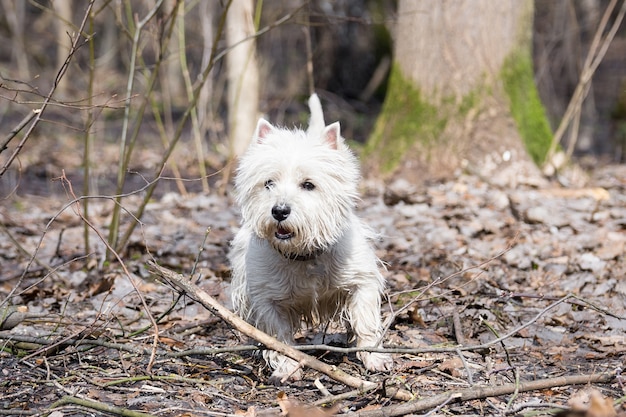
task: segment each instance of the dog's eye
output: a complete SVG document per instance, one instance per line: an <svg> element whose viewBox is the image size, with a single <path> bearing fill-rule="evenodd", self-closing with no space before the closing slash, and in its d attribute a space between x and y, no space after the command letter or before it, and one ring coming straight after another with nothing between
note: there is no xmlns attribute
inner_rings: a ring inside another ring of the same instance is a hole
<svg viewBox="0 0 626 417"><path fill-rule="evenodd" d="M264 185L267 190L271 189L274 185L274 181L272 180L267 180Z"/></svg>
<svg viewBox="0 0 626 417"><path fill-rule="evenodd" d="M315 185L309 181L306 181L301 184L301 186L302 188L308 191L311 191L315 189Z"/></svg>

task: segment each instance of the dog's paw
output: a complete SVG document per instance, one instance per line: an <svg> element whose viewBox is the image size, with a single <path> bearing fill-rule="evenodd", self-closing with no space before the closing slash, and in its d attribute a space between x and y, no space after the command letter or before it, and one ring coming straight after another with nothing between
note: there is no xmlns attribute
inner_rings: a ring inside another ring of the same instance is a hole
<svg viewBox="0 0 626 417"><path fill-rule="evenodd" d="M281 385L288 381L296 381L302 379L302 369L298 362L285 356L272 352L270 365L274 370L269 380L272 385Z"/></svg>
<svg viewBox="0 0 626 417"><path fill-rule="evenodd" d="M286 381L297 381L301 380L303 376L301 368L293 368L288 372L284 372L277 370L273 372L269 379L270 384L277 386L284 385Z"/></svg>
<svg viewBox="0 0 626 417"><path fill-rule="evenodd" d="M362 362L366 369L370 371L388 371L392 369L393 365L393 360L391 355L385 353L371 352L358 352L357 356Z"/></svg>

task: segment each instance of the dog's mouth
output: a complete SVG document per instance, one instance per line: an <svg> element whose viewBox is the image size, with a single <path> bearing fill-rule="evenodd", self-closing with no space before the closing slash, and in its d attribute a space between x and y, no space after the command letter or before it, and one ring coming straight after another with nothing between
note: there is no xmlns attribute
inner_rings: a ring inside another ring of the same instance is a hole
<svg viewBox="0 0 626 417"><path fill-rule="evenodd" d="M275 233L275 237L280 240L286 240L291 239L294 235L294 233L289 230L281 225L278 225L277 229Z"/></svg>

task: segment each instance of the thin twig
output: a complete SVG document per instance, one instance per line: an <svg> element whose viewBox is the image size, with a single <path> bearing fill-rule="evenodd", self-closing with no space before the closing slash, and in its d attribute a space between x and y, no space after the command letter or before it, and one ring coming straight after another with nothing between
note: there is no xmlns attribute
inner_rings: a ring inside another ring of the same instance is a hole
<svg viewBox="0 0 626 417"><path fill-rule="evenodd" d="M548 408L553 410L546 410L550 416L556 413L556 411L569 409L569 407L561 404L553 403L531 402L526 402L528 403L523 403L511 408L504 411L505 415L521 415L520 411L531 408ZM522 415L528 415L527 413Z"/></svg>
<svg viewBox="0 0 626 417"><path fill-rule="evenodd" d="M42 335L38 337L26 335L22 335L3 329L0 333L0 340L5 340L11 342L15 342L39 345L48 347L48 349L53 346L61 348L68 346L90 348L97 346L137 354L150 354L150 349L140 347L136 347L131 344L110 342L99 339L71 338L65 338L60 342L51 338L57 335L52 334L48 335ZM160 355L165 352L159 352Z"/></svg>
<svg viewBox="0 0 626 417"><path fill-rule="evenodd" d="M83 164L83 195L89 195L90 191L92 162L91 155L93 140L92 127L95 121L93 103L93 93L96 69L95 44L93 37L95 33L95 16L90 13L89 20L89 39L88 43L89 47L88 84L87 88L88 92L87 105L90 107L86 114L85 126L83 140L83 154L82 158ZM89 229L86 223L83 223L83 231L84 249L86 253L90 252ZM83 211L86 219L90 219L89 200L83 200Z"/></svg>
<svg viewBox="0 0 626 417"><path fill-rule="evenodd" d="M0 179L20 152L26 142L30 137L35 128L39 123L61 80L64 76L74 55L81 46L89 40L86 40L83 44L79 45L81 37L80 33L83 32L95 0L90 0L79 29L72 43L72 46L66 59L57 73L52 86L48 94L39 108L35 112L35 116L33 122L32 122L14 151L0 170Z"/></svg>
<svg viewBox="0 0 626 417"><path fill-rule="evenodd" d="M33 256L13 235L9 229L4 223L0 223L0 230L6 234L8 238L21 254L27 258L31 258ZM45 262L35 258L35 262L43 269L51 273L56 273L54 268ZM0 303L0 307L1 307L3 303Z"/></svg>
<svg viewBox="0 0 626 417"><path fill-rule="evenodd" d="M547 164L551 164L558 145L562 139L568 127L576 115L580 116L580 108L587 95L592 78L602 60L620 25L626 12L626 1L622 3L622 6L609 31L609 32L602 41L602 36L618 0L611 0L605 11L596 31L582 70L579 81L577 85L563 117L555 133L546 158ZM576 141L577 138L572 137L571 141Z"/></svg>
<svg viewBox="0 0 626 417"><path fill-rule="evenodd" d="M154 329L153 346L151 353L150 359L146 368L147 372L150 372L155 360L159 337L159 331L157 323L151 312L143 295L135 282L121 257L107 241L107 240L97 228L87 219L83 215L80 204L75 204L75 213L95 232L101 241L105 244L107 248L113 255L120 265L125 275L133 287L145 311L146 315L150 321ZM69 192L76 202L77 200L72 188L71 182L65 177L64 171L61 179L67 186Z"/></svg>
<svg viewBox="0 0 626 417"><path fill-rule="evenodd" d="M344 400L360 396L364 394L362 390L352 390L347 392L335 395L326 396L319 400L312 402L311 405L315 406L319 406L336 403Z"/></svg>
<svg viewBox="0 0 626 417"><path fill-rule="evenodd" d="M473 376L473 374L470 368L462 351L458 349L457 350L457 354L460 358L463 365L466 371L469 385L472 386L474 385Z"/></svg>
<svg viewBox="0 0 626 417"><path fill-rule="evenodd" d="M495 339L480 345L472 347L472 350L479 349L484 349L500 343L518 333L533 324L537 321L547 312L562 303L575 296L571 294L568 294L540 311L537 315L527 322L502 336L498 337ZM461 350L469 350L464 347L460 347Z"/></svg>
<svg viewBox="0 0 626 417"><path fill-rule="evenodd" d="M504 343L504 339L501 338L498 332L487 320L482 317L479 317L480 323L486 327L496 338L496 340L499 340L499 344L500 344L505 354L507 365L508 363L509 367L513 368L513 366L509 353L505 344Z"/></svg>
<svg viewBox="0 0 626 417"><path fill-rule="evenodd" d="M520 378L519 368L515 367L514 369L515 379L515 385L516 387L512 395L509 399L507 403L506 409L509 410L512 406L513 402L518 396L520 392L519 390Z"/></svg>
<svg viewBox="0 0 626 417"><path fill-rule="evenodd" d="M208 237L211 232L211 227L207 227L203 240L200 246L196 255L190 275L193 276L195 275L198 264L200 260L201 253L205 251L204 250Z"/></svg>
<svg viewBox="0 0 626 417"><path fill-rule="evenodd" d="M185 1L178 8L177 19L179 59L180 66L188 100L193 100L193 86L186 56L185 33ZM206 169L204 152L203 139L200 128L197 104L197 102L192 104L191 117L192 128L194 143L196 149L199 174L202 178L202 188L204 193L209 193L210 189Z"/></svg>
<svg viewBox="0 0 626 417"><path fill-rule="evenodd" d="M291 348L302 351L324 351L349 354L363 351L394 354L410 354L415 355L431 353L455 353L460 356L463 351L483 350L523 330L530 323L526 323L505 335L484 344L471 346L437 347L427 348L393 347L382 348L378 347L342 347L322 344L310 345L296 345ZM234 345L236 346L209 347L202 347L176 352L167 352L159 351L159 354L168 357L180 357L196 355L208 355L213 356L217 354L250 351L258 351L265 348L257 345ZM126 344L115 343L94 339L84 339L68 338L63 340L63 346L101 346L141 354L148 354L150 349L136 348ZM53 335L37 337L25 336L0 331L0 340L11 340L48 346L59 342L50 339ZM567 300L566 296L540 312L533 320L534 321L557 305ZM570 295L573 299L577 297Z"/></svg>
<svg viewBox="0 0 626 417"><path fill-rule="evenodd" d="M412 354L414 355L426 353L457 353L467 351L484 350L501 343L522 331L536 322L548 312L560 304L566 302L572 298L585 303L600 312L605 313L607 312L598 309L592 304L572 294L568 294L552 303L537 313L533 318L505 334L494 339L479 345L424 348L390 347L383 348L375 347L344 347L324 345L312 345L292 346L292 348L299 350L318 350L343 353L366 352L392 353L403 354ZM195 349L192 351L185 351L189 354L201 354L202 350ZM247 349L254 350L259 348L255 346L251 346ZM179 352L178 355L184 355L186 352ZM245 350L243 346L239 346L239 348Z"/></svg>
<svg viewBox="0 0 626 417"><path fill-rule="evenodd" d="M227 12L232 0L230 0L224 5L224 10L220 18L217 31L218 35L215 39L211 52L209 62L204 69L195 86L194 85L193 97L185 110L178 123L171 142L165 153L160 160L158 169L159 175L164 171L166 165L182 135L185 126L198 100L201 90L216 62L216 53L218 45L224 30ZM141 218L147 205L151 199L157 183L155 182L146 188L146 192L142 201L135 214L135 218ZM131 221L123 236L117 241L116 250L121 251L128 241L138 223Z"/></svg>
<svg viewBox="0 0 626 417"><path fill-rule="evenodd" d="M452 312L452 320L453 328L455 339L458 345L465 345L465 339L461 322L460 315L457 308Z"/></svg>
<svg viewBox="0 0 626 417"><path fill-rule="evenodd" d="M448 404L452 402L457 398L460 396L457 394L451 394L448 398L439 404L434 408L424 415L424 417L426 417L430 416L439 411Z"/></svg>
<svg viewBox="0 0 626 417"><path fill-rule="evenodd" d="M7 149L10 142L30 121L34 118L39 110L32 110L20 121L16 127L11 130L3 140L3 141L0 145L0 153Z"/></svg>
<svg viewBox="0 0 626 417"><path fill-rule="evenodd" d="M486 265L501 257L512 249L519 236L516 235L512 242L503 250L494 256L476 265L473 265L455 272L443 278L439 277L424 287L419 290L420 292L400 308L392 313L386 320L383 326L383 331L381 337L376 345L380 344L381 341L392 325L398 316L416 302L421 300L424 295L429 289L464 273L473 270L481 268ZM485 271L480 271L472 280L476 279Z"/></svg>
<svg viewBox="0 0 626 417"><path fill-rule="evenodd" d="M79 257L69 262L57 266L53 268L47 267L37 257L46 237L52 226L57 220L60 215L76 204L86 199L105 199L110 200L117 204L117 198L122 198L141 193L161 180L172 179L168 177L163 177L159 174L154 180L148 182L142 187L133 191L110 196L99 195L93 196L84 196L76 197L64 205L46 224L39 240L32 254L23 251L29 258L26 265L19 276L18 283L14 285L4 300L0 301L0 307L6 304L18 290L21 284L31 270L33 263L39 264L45 267L49 272L44 279L52 274L59 278L57 270L69 263L83 257ZM140 220L132 215L134 214L120 204L120 209L130 216L136 224L141 224ZM9 234L8 229L2 227L2 230Z"/></svg>
<svg viewBox="0 0 626 417"><path fill-rule="evenodd" d="M116 190L117 194L121 194L125 181L125 175L132 148L133 141L128 142L129 125L130 119L131 101L136 73L136 64L139 47L140 36L145 25L155 16L164 0L157 0L156 4L150 9L144 18L136 23L132 37L132 44L128 75L126 86L126 96L119 149L119 158L117 170L117 179ZM115 205L113 210L112 217L109 229L108 243L115 251L118 242L120 215L119 206ZM118 204L122 201L118 200Z"/></svg>

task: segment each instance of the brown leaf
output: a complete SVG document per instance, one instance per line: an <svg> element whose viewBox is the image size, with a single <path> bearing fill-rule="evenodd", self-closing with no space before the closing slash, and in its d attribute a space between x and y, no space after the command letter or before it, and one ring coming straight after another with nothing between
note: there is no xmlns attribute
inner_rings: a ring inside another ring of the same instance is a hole
<svg viewBox="0 0 626 417"><path fill-rule="evenodd" d="M282 411L282 415L290 417L326 417L335 415L338 409L337 404L329 409L325 409L318 407L302 404L296 401L290 400L285 393L281 391L277 396L277 400Z"/></svg>
<svg viewBox="0 0 626 417"><path fill-rule="evenodd" d="M235 413L234 414L238 416L251 417L255 417L257 416L256 409L254 406L250 406L246 411L240 410L235 411Z"/></svg>
<svg viewBox="0 0 626 417"><path fill-rule="evenodd" d="M424 320L419 312L419 308L413 308L408 310L408 315L411 322L412 323L414 323L421 327L427 327Z"/></svg>
<svg viewBox="0 0 626 417"><path fill-rule="evenodd" d="M87 289L87 293L92 296L100 294L109 291L113 285L115 281L115 277L113 274L109 274L94 280L94 281L89 284L89 288Z"/></svg>
<svg viewBox="0 0 626 417"><path fill-rule="evenodd" d="M440 371L447 373L452 376L457 377L461 376L459 370L465 368L462 361L459 357L456 357L443 361L438 367Z"/></svg>
<svg viewBox="0 0 626 417"><path fill-rule="evenodd" d="M183 342L176 340L175 339L163 336L159 336L159 341L164 344L170 347L177 348L181 349L185 347L185 345Z"/></svg>
<svg viewBox="0 0 626 417"><path fill-rule="evenodd" d="M568 401L571 406L571 410L567 410L557 414L558 417L616 417L617 415L613 405L613 400L603 396L597 389L593 389L587 392L583 391L576 394Z"/></svg>
<svg viewBox="0 0 626 417"><path fill-rule="evenodd" d="M415 368L419 369L426 368L432 365L432 361L426 360L406 360L408 361L403 361L401 364L401 372L405 372L411 368Z"/></svg>
<svg viewBox="0 0 626 417"><path fill-rule="evenodd" d="M613 400L607 397L603 397L601 393L596 390L592 390L590 396L590 405L587 411L587 417L612 417L616 416L616 412L613 406Z"/></svg>

